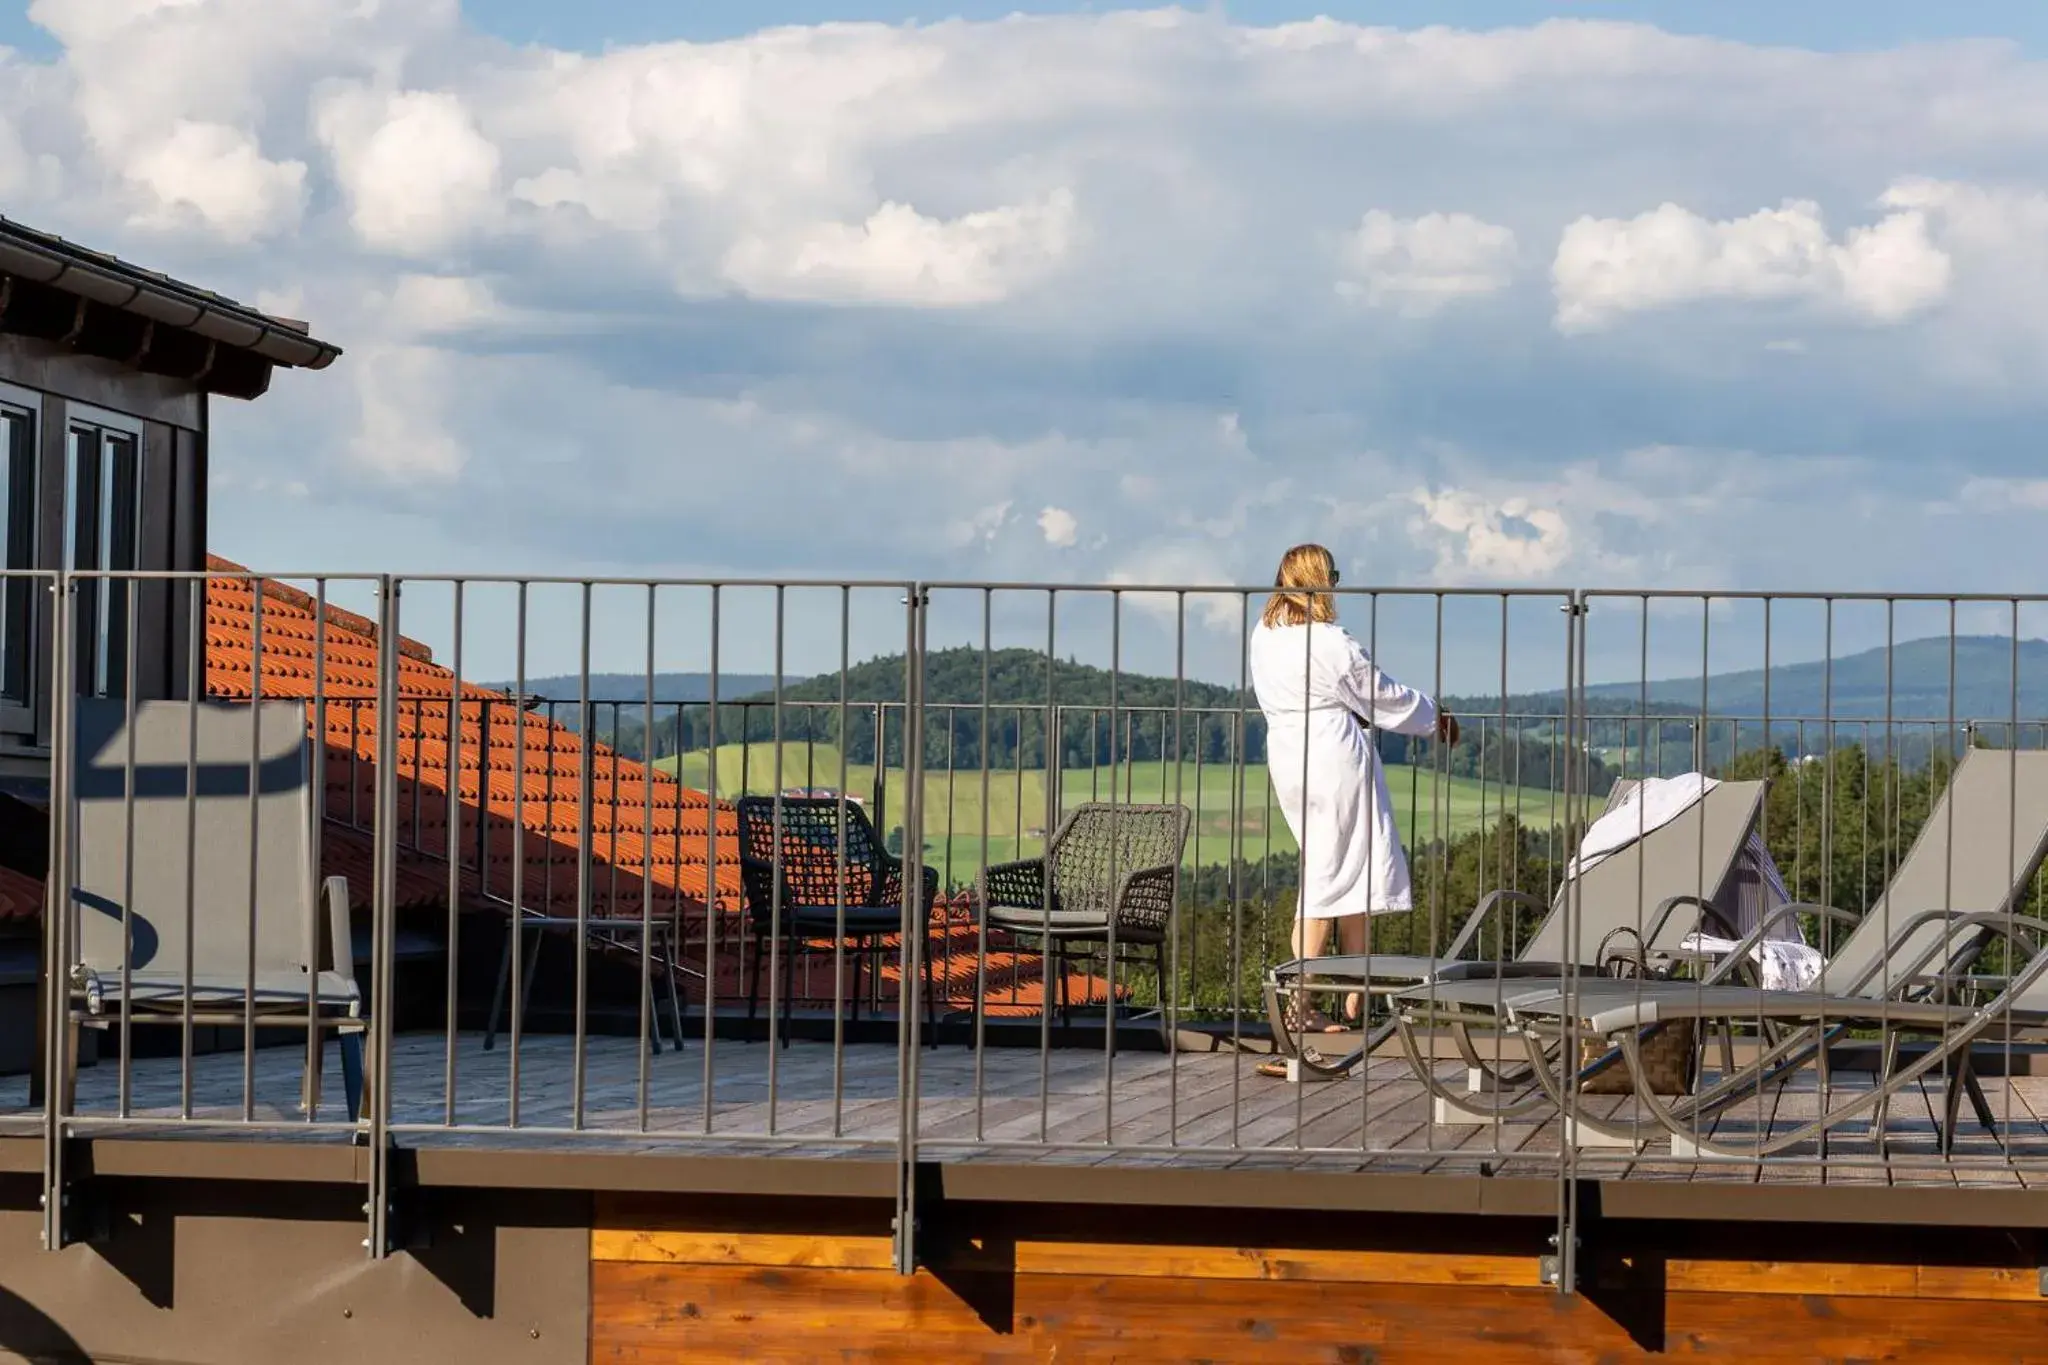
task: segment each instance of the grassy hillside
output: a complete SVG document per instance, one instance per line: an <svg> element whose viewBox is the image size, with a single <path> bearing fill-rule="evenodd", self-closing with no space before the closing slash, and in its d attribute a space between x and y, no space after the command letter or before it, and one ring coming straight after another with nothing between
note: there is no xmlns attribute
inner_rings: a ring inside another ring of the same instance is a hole
<svg viewBox="0 0 2048 1365"><path fill-rule="evenodd" d="M1117 799L1139 803L1178 802L1195 814L1187 851L1190 864L1203 866L1226 862L1232 854L1233 830L1241 831L1241 855L1251 860L1297 847L1271 799L1264 765L1245 768L1243 794L1233 802L1234 770L1227 765L1151 763L1067 769L1060 774L1059 806L1063 810L1093 800ZM979 768L926 771L928 860L952 883L965 883L983 864L984 846L990 861L998 862L1041 852L1047 813L1046 773L1041 769L990 771L985 794ZM1390 764L1386 773L1405 841L1411 844L1443 832L1456 835L1492 822L1504 808L1521 811L1528 823L1549 823L1553 793L1454 777L1442 782L1429 770ZM776 790L773 743L721 746L716 757L718 794L725 797ZM840 787L840 750L823 743L785 746L781 787ZM887 769L879 823L885 832L900 825L906 794L906 772ZM704 788L711 779L711 755L698 751L656 763L693 787ZM844 789L875 805L875 770L871 764L847 763Z"/></svg>

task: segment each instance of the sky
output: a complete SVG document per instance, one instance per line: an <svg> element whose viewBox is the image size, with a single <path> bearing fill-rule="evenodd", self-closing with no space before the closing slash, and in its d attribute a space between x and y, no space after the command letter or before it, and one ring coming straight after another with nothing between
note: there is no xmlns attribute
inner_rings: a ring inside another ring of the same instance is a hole
<svg viewBox="0 0 2048 1365"><path fill-rule="evenodd" d="M1352 629L1393 640L1409 674L1496 677L1505 618L1515 685L1555 682L1563 589L2016 592L2048 571L2048 486L2039 459L2048 359L2048 8L2021 3L1237 3L1137 10L1102 4L448 0L36 0L1 8L0 203L13 216L290 315L347 351L328 372L281 375L262 401L215 404L213 550L264 570L1103 584L1260 584L1291 542L1323 540L1354 582L1424 595L1353 603ZM1241 600L1068 596L1055 630L1129 663L1235 676ZM900 588L784 595L784 663L805 672L902 642ZM1634 668L1651 619L1656 671L1696 671L1703 621L1715 666L1755 666L1763 641L1747 604L1609 612L1609 664ZM1882 609L1779 613L1775 658L1883 640ZM513 596L478 589L465 606L466 672L507 677L516 665ZM648 610L637 589L594 590L593 666L642 667ZM722 666L765 669L775 653L773 595L732 590L721 609ZM658 665L705 666L710 592L678 589L656 600ZM528 671L572 670L581 660L580 594L571 588L532 609ZM991 594L990 638L1044 644L1045 594ZM429 584L407 598L407 630L450 650L453 597ZM981 639L982 595L962 588L934 607L935 641ZM1430 590L1553 595L1455 598L1440 650Z"/></svg>

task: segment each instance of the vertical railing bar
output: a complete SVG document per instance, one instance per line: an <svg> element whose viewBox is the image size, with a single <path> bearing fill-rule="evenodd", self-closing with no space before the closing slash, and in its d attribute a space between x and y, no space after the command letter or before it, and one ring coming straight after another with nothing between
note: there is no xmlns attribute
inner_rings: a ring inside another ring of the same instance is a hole
<svg viewBox="0 0 2048 1365"><path fill-rule="evenodd" d="M786 955L796 951L795 943L784 945L785 917L784 883L786 875L784 780L785 709L785 621L786 589L781 584L774 587L773 644L774 675L771 758L774 846L769 947L768 1093L766 1126L769 1136L777 1132L778 1107L779 1051L785 1038L779 1024L785 999L794 987L785 988L782 978L782 964ZM750 738L743 743L743 753L751 748Z"/></svg>
<svg viewBox="0 0 2048 1365"><path fill-rule="evenodd" d="M324 877L325 779L329 755L326 723L327 681L325 665L326 628L328 617L328 581L324 576L314 579L315 595L314 665L310 749L309 832L312 869L311 881L306 891L316 915L327 911L323 895ZM317 1030L309 1025L307 1055L308 1075L318 1062L321 1044ZM317 1003L317 973L309 971L308 996L308 1018L313 1018ZM316 1091L307 1106L307 1122L317 1122L318 1095ZM349 914L350 906L339 907L342 914Z"/></svg>
<svg viewBox="0 0 2048 1365"><path fill-rule="evenodd" d="M76 758L71 729L75 685L71 641L73 587L68 570L61 566L50 582L52 660L50 706L51 753L50 886L64 889L61 895L47 897L44 920L43 1009L42 1246L55 1251L66 1245L67 1162L65 1118L70 1107L70 1024L69 931L74 914L72 847L77 812L74 794ZM190 1050L187 1042L183 1087L186 1116L190 1109ZM201 656L204 634L193 636L193 658ZM189 1041L190 990L186 991L186 1035ZM188 886L192 844L187 840Z"/></svg>
<svg viewBox="0 0 2048 1365"><path fill-rule="evenodd" d="M1049 1135L1050 1061L1052 1015L1056 1001L1065 998L1064 958L1054 953L1051 932L1051 858L1062 800L1060 777L1063 769L1063 718L1058 708L1057 683L1056 618L1058 588L1047 588L1046 711L1047 740L1044 841L1045 874L1041 879L1040 971L1041 979L1039 1061L1039 1142L1047 1142ZM1093 747L1093 727L1091 722L1089 743Z"/></svg>
<svg viewBox="0 0 2048 1365"><path fill-rule="evenodd" d="M510 999L508 1078L508 1126L516 1130L520 1125L525 962L525 820L527 715L527 659L529 584L523 579L516 584L514 736L511 901L507 932L511 935L508 992Z"/></svg>
<svg viewBox="0 0 2048 1365"><path fill-rule="evenodd" d="M1240 634L1237 653L1240 666L1232 739L1231 809L1229 851L1231 1026L1232 1050L1229 1146L1238 1147L1241 1127L1243 1028L1243 864L1245 853L1244 815L1247 799L1249 735L1249 654L1251 627L1250 592L1240 593ZM1262 857L1261 924L1262 965L1268 959L1264 950L1270 946L1263 925L1271 917L1270 870L1272 850L1270 766L1273 760L1270 732L1264 744L1269 772L1262 837L1266 854Z"/></svg>
<svg viewBox="0 0 2048 1365"><path fill-rule="evenodd" d="M707 694L706 835L706 872L705 1001L703 1025L704 1054L700 1087L702 1098L702 1133L709 1135L713 1131L715 1106L715 1022L718 979L717 971L718 875L717 848L719 765L719 701L721 590L716 584L709 589L709 665ZM751 936L743 919L751 913L742 896L740 932L736 935L739 957L736 967L744 968L744 955ZM741 725L743 754L746 741L746 723L743 712ZM679 730L678 771L680 775L682 746ZM738 857L745 858L743 846Z"/></svg>
<svg viewBox="0 0 2048 1365"><path fill-rule="evenodd" d="M381 580L377 695L381 712L377 729L375 825L373 844L376 881L373 893L373 977L369 1048L372 1060L369 1068L370 1132L369 1193L370 1257L381 1260L393 1250L391 1234L390 1147L392 1008L392 930L395 919L397 851L397 738L396 709L400 629L400 580L385 575Z"/></svg>
<svg viewBox="0 0 2048 1365"><path fill-rule="evenodd" d="M836 823L838 843L835 918L835 952L842 954L846 936L847 828L851 815L848 787L849 768L847 727L850 697L850 587L840 587L840 621L839 696L837 706L837 734L839 753L839 770L835 787L839 803L839 817ZM834 978L833 1073L832 1130L835 1137L843 1133L845 1014L846 1007L843 960L836 956ZM879 958L870 954L870 978L879 970ZM883 758L879 752L874 757L879 770Z"/></svg>
<svg viewBox="0 0 2048 1365"><path fill-rule="evenodd" d="M596 750L596 708L591 697L591 658L593 586L587 579L581 585L579 636L579 722L581 745L577 793L578 831L576 862L576 914L571 1116L570 1127L580 1130L584 1126L586 1073L588 991L587 974L590 945L590 922L593 905L592 844L594 837L594 793Z"/></svg>
<svg viewBox="0 0 2048 1365"><path fill-rule="evenodd" d="M976 921L976 952L972 1022L974 1114L973 1131L977 1141L985 1134L986 1027L988 934L987 888L991 853L989 818L991 803L990 737L992 670L992 589L982 589L981 691L978 722L981 792L980 873L976 881L980 890L972 902ZM1018 816L1021 823L1022 793L1022 727L1020 719L1015 761L1019 776ZM1013 858L1022 859L1021 829Z"/></svg>
<svg viewBox="0 0 2048 1365"><path fill-rule="evenodd" d="M260 857L259 817L260 797L263 630L263 585L260 579L253 586L251 664L250 750L245 773L248 785L247 818L249 849L247 865L244 970L242 998L242 1120L250 1123L254 1117L254 1037L256 946L258 929Z"/></svg>
<svg viewBox="0 0 2048 1365"><path fill-rule="evenodd" d="M1174 1001L1180 976L1181 889L1183 853L1177 845L1172 851L1175 868L1167 931L1167 953L1171 959L1157 984L1158 1005L1162 1013L1168 1053L1168 1145L1178 1145L1178 1019ZM1185 704L1186 654L1186 593L1176 592L1175 659L1173 731L1173 803L1177 813L1185 808L1185 778L1183 712ZM1161 761L1164 776L1166 755L1165 722L1162 716Z"/></svg>
<svg viewBox="0 0 2048 1365"><path fill-rule="evenodd" d="M918 1131L919 997L918 969L929 918L924 906L922 801L924 742L923 694L925 629L925 588L921 582L906 587L905 776L902 900L899 909L898 1071L896 1211L892 1230L897 1272L908 1276L917 1265L917 1207L916 1172Z"/></svg>
<svg viewBox="0 0 2048 1365"><path fill-rule="evenodd" d="M180 1118L189 1119L193 1116L195 1022L193 949L196 937L197 884L198 716L205 682L203 621L195 598L194 618L195 640L188 663L186 782L184 796L186 817L183 922L183 964L181 970L181 1059ZM257 591L257 582L252 578L245 581L252 592ZM255 675L252 668L252 695L255 687ZM64 615L71 613L67 599Z"/></svg>
<svg viewBox="0 0 2048 1365"><path fill-rule="evenodd" d="M444 1051L444 1126L455 1126L458 1078L459 1027L458 1008L461 886L460 850L462 833L462 686L465 634L465 579L451 580L452 635L447 753L446 757L447 827L444 842L448 865L445 1028ZM479 710L478 808L480 813L488 806L488 738L482 728L485 718ZM479 889L488 894L487 860L479 857Z"/></svg>
<svg viewBox="0 0 2048 1365"><path fill-rule="evenodd" d="M135 833L136 717L138 621L137 606L140 595L138 583L122 594L126 611L124 678L123 682L125 746L123 788L123 821L124 835L120 994L118 1094L117 1113L123 1120L131 1117L132 1058L132 988ZM309 1028L309 1038L316 1035Z"/></svg>
<svg viewBox="0 0 2048 1365"><path fill-rule="evenodd" d="M1581 801L1581 815L1590 813L1590 780L1580 781L1577 757L1582 743L1590 745L1589 698L1585 688L1589 606L1584 592L1574 592L1567 610L1566 744L1564 749L1565 821L1562 855L1569 860L1580 823L1572 818L1574 801ZM1561 1296L1576 1290L1577 1152L1572 1133L1581 1097L1567 1075L1565 1122L1559 1126L1559 1214L1555 1248L1558 1270L1555 1287ZM1565 998L1562 1058L1568 1067L1579 1054L1578 1028L1581 945L1579 941L1579 921L1583 908L1582 879L1568 876L1563 885L1566 914L1564 925Z"/></svg>
<svg viewBox="0 0 2048 1365"><path fill-rule="evenodd" d="M1109 910L1105 951L1104 1014L1103 1142L1106 1146L1113 1142L1115 1045L1118 1026L1117 982L1117 930L1121 907L1112 900ZM1109 685L1109 759L1111 802L1114 806L1120 760L1135 768L1135 758L1130 754L1127 738L1120 754L1117 729L1121 696L1122 590L1111 589L1111 663ZM1121 841L1113 834L1110 841L1109 886L1120 886ZM1127 778L1125 806L1131 805Z"/></svg>
<svg viewBox="0 0 2048 1365"><path fill-rule="evenodd" d="M1201 1003L1196 978L1199 974L1202 913L1201 893L1202 853L1202 833L1207 803L1205 799L1207 722L1215 713L1205 708L1199 713L1194 750L1194 776L1195 804L1189 861L1191 879L1189 893L1191 916L1188 924L1186 956L1190 964L1186 984L1188 1009L1204 1019L1206 1007ZM1180 970L1176 966L1176 990L1182 985Z"/></svg>
<svg viewBox="0 0 2048 1365"><path fill-rule="evenodd" d="M654 806L655 678L658 664L657 647L658 585L651 581L647 585L646 630L646 661L640 782L643 790L643 824L640 854L641 882L641 1036L638 1051L638 1122L643 1133L651 1126L649 1065L652 1046L658 1045L659 1030L653 985L654 953L653 949L655 854ZM669 990L677 990L679 924L672 923L662 967ZM614 798L612 860L615 875L618 865L618 800ZM616 791L621 765L617 744L618 724L615 717L612 767ZM674 1046L679 1053L683 1045L680 1020L672 1019ZM676 813L680 819L681 803L678 787ZM617 914L616 891L610 912Z"/></svg>

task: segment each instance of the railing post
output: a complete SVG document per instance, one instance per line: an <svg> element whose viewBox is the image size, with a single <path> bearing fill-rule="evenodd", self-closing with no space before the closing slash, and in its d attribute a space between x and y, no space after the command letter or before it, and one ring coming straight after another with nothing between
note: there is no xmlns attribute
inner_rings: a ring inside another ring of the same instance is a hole
<svg viewBox="0 0 2048 1365"><path fill-rule="evenodd" d="M923 769L925 637L928 598L923 583L911 584L906 598L905 787L903 818L903 895L900 924L898 1014L899 1131L893 1233L895 1268L900 1275L913 1275L917 1265L918 1215L916 1193L919 1069L921 1044L922 968L930 922L923 895Z"/></svg>
<svg viewBox="0 0 2048 1365"><path fill-rule="evenodd" d="M1565 1023L1560 1063L1566 1088L1564 1122L1559 1125L1559 1177L1557 1227L1552 1239L1553 1256L1546 1258L1545 1277L1560 1296L1576 1293L1580 1214L1576 1171L1575 1114L1579 1098L1575 1079L1579 1046L1577 1032L1577 990L1581 952L1579 929L1583 898L1575 878L1564 890ZM1575 835L1574 804L1590 815L1590 724L1586 721L1588 700L1585 685L1587 600L1584 591L1573 590L1564 609L1567 618L1566 661L1563 846L1557 852L1569 869Z"/></svg>
<svg viewBox="0 0 2048 1365"><path fill-rule="evenodd" d="M54 1251L66 1245L68 1184L64 1149L70 1050L69 1026L68 935L71 903L70 849L72 829L71 782L72 745L70 735L74 680L70 624L73 587L69 572L60 570L49 586L52 615L49 800L50 841L44 912L42 1095L43 1108L42 1247Z"/></svg>
<svg viewBox="0 0 2048 1365"><path fill-rule="evenodd" d="M368 1030L368 1115L369 1168L367 1248L371 1259L383 1259L395 1249L389 1140L392 1020L392 930L396 892L397 838L397 715L400 614L398 579L380 576L376 713L377 717L373 846L374 866L371 1015Z"/></svg>

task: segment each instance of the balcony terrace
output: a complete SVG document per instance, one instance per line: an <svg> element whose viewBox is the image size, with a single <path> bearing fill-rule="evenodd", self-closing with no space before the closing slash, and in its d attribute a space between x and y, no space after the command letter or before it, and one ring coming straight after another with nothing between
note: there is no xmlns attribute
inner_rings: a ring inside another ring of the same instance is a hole
<svg viewBox="0 0 2048 1365"><path fill-rule="evenodd" d="M2048 601L1359 590L1345 615L1391 671L1462 702L1459 746L1375 736L1416 880L1416 910L1375 923L1373 953L1442 962L1488 891L1515 890L1463 955L1509 960L1564 924L1553 1002L1495 992L1450 1019L1432 991L1376 990L1365 1026L1337 1034L1275 1028L1265 989L1287 948L1299 856L1267 783L1264 725L1242 679L1200 682L1189 652L1234 656L1257 590L1072 586L636 583L264 578L216 561L200 594L82 593L92 574L51 581L60 611L47 862L21 869L14 942L43 964L35 1064L0 1083L0 1172L49 1248L18 1261L38 1303L65 1299L51 1266L89 1256L162 1313L151 1220L234 1218L251 1246L276 1244L266 1199L331 1232L353 1199L367 1285L467 1350L629 1360L728 1349L767 1314L793 1359L827 1353L833 1330L928 1332L925 1350L1003 1358L1210 1334L1228 1358L1358 1359L1400 1340L1494 1344L1522 1330L1532 1359L1655 1352L1683 1336L1703 1354L1780 1359L1758 1326L1796 1303L1867 1346L1895 1341L1871 1302L1997 1350L2046 1326L2035 1229L2048 1225L2048 1017L2034 1006L2048 820L2029 779L2048 744L2048 666L2026 634ZM1028 918L990 925L985 869L1046 856L1070 817L1182 811L1164 918L1050 961ZM1643 781L1701 772L1750 803L1734 825L1639 842L1644 894L1624 900L1639 976L1621 983L1570 862L1591 822ZM1771 909L1832 958L1862 922L1884 942L1931 922L1872 992L1824 977L1796 1001L1755 984L1764 957L1666 939L1654 876L1699 899L1703 928ZM305 995L323 1022L318 1047L258 989L259 885L275 828L302 840L308 953ZM204 612L170 698L81 684L63 642L117 637L150 600ZM303 795L251 783L258 755L152 755L145 717L256 725L282 703L307 726ZM129 976L225 926L248 978L137 995ZM246 838L109 839L105 832L224 800L246 806ZM539 696L529 649L538 636L574 640L574 683ZM732 631L785 682L720 696ZM817 910L845 932L781 929L821 864L838 879ZM225 875L249 903L174 912L182 879ZM1659 1090L1647 1049L1684 1014L1683 1085ZM639 696L601 694L591 660L642 657ZM800 635L841 665L800 680L786 649ZM861 813L802 843L794 812L844 809ZM328 940L313 889L338 876L342 930ZM424 1267L461 1305L428 1307L402 1275ZM1751 834L1770 876L1741 883L1730 860ZM1943 893L1908 891L1933 858ZM96 960L112 922L127 957Z"/></svg>

